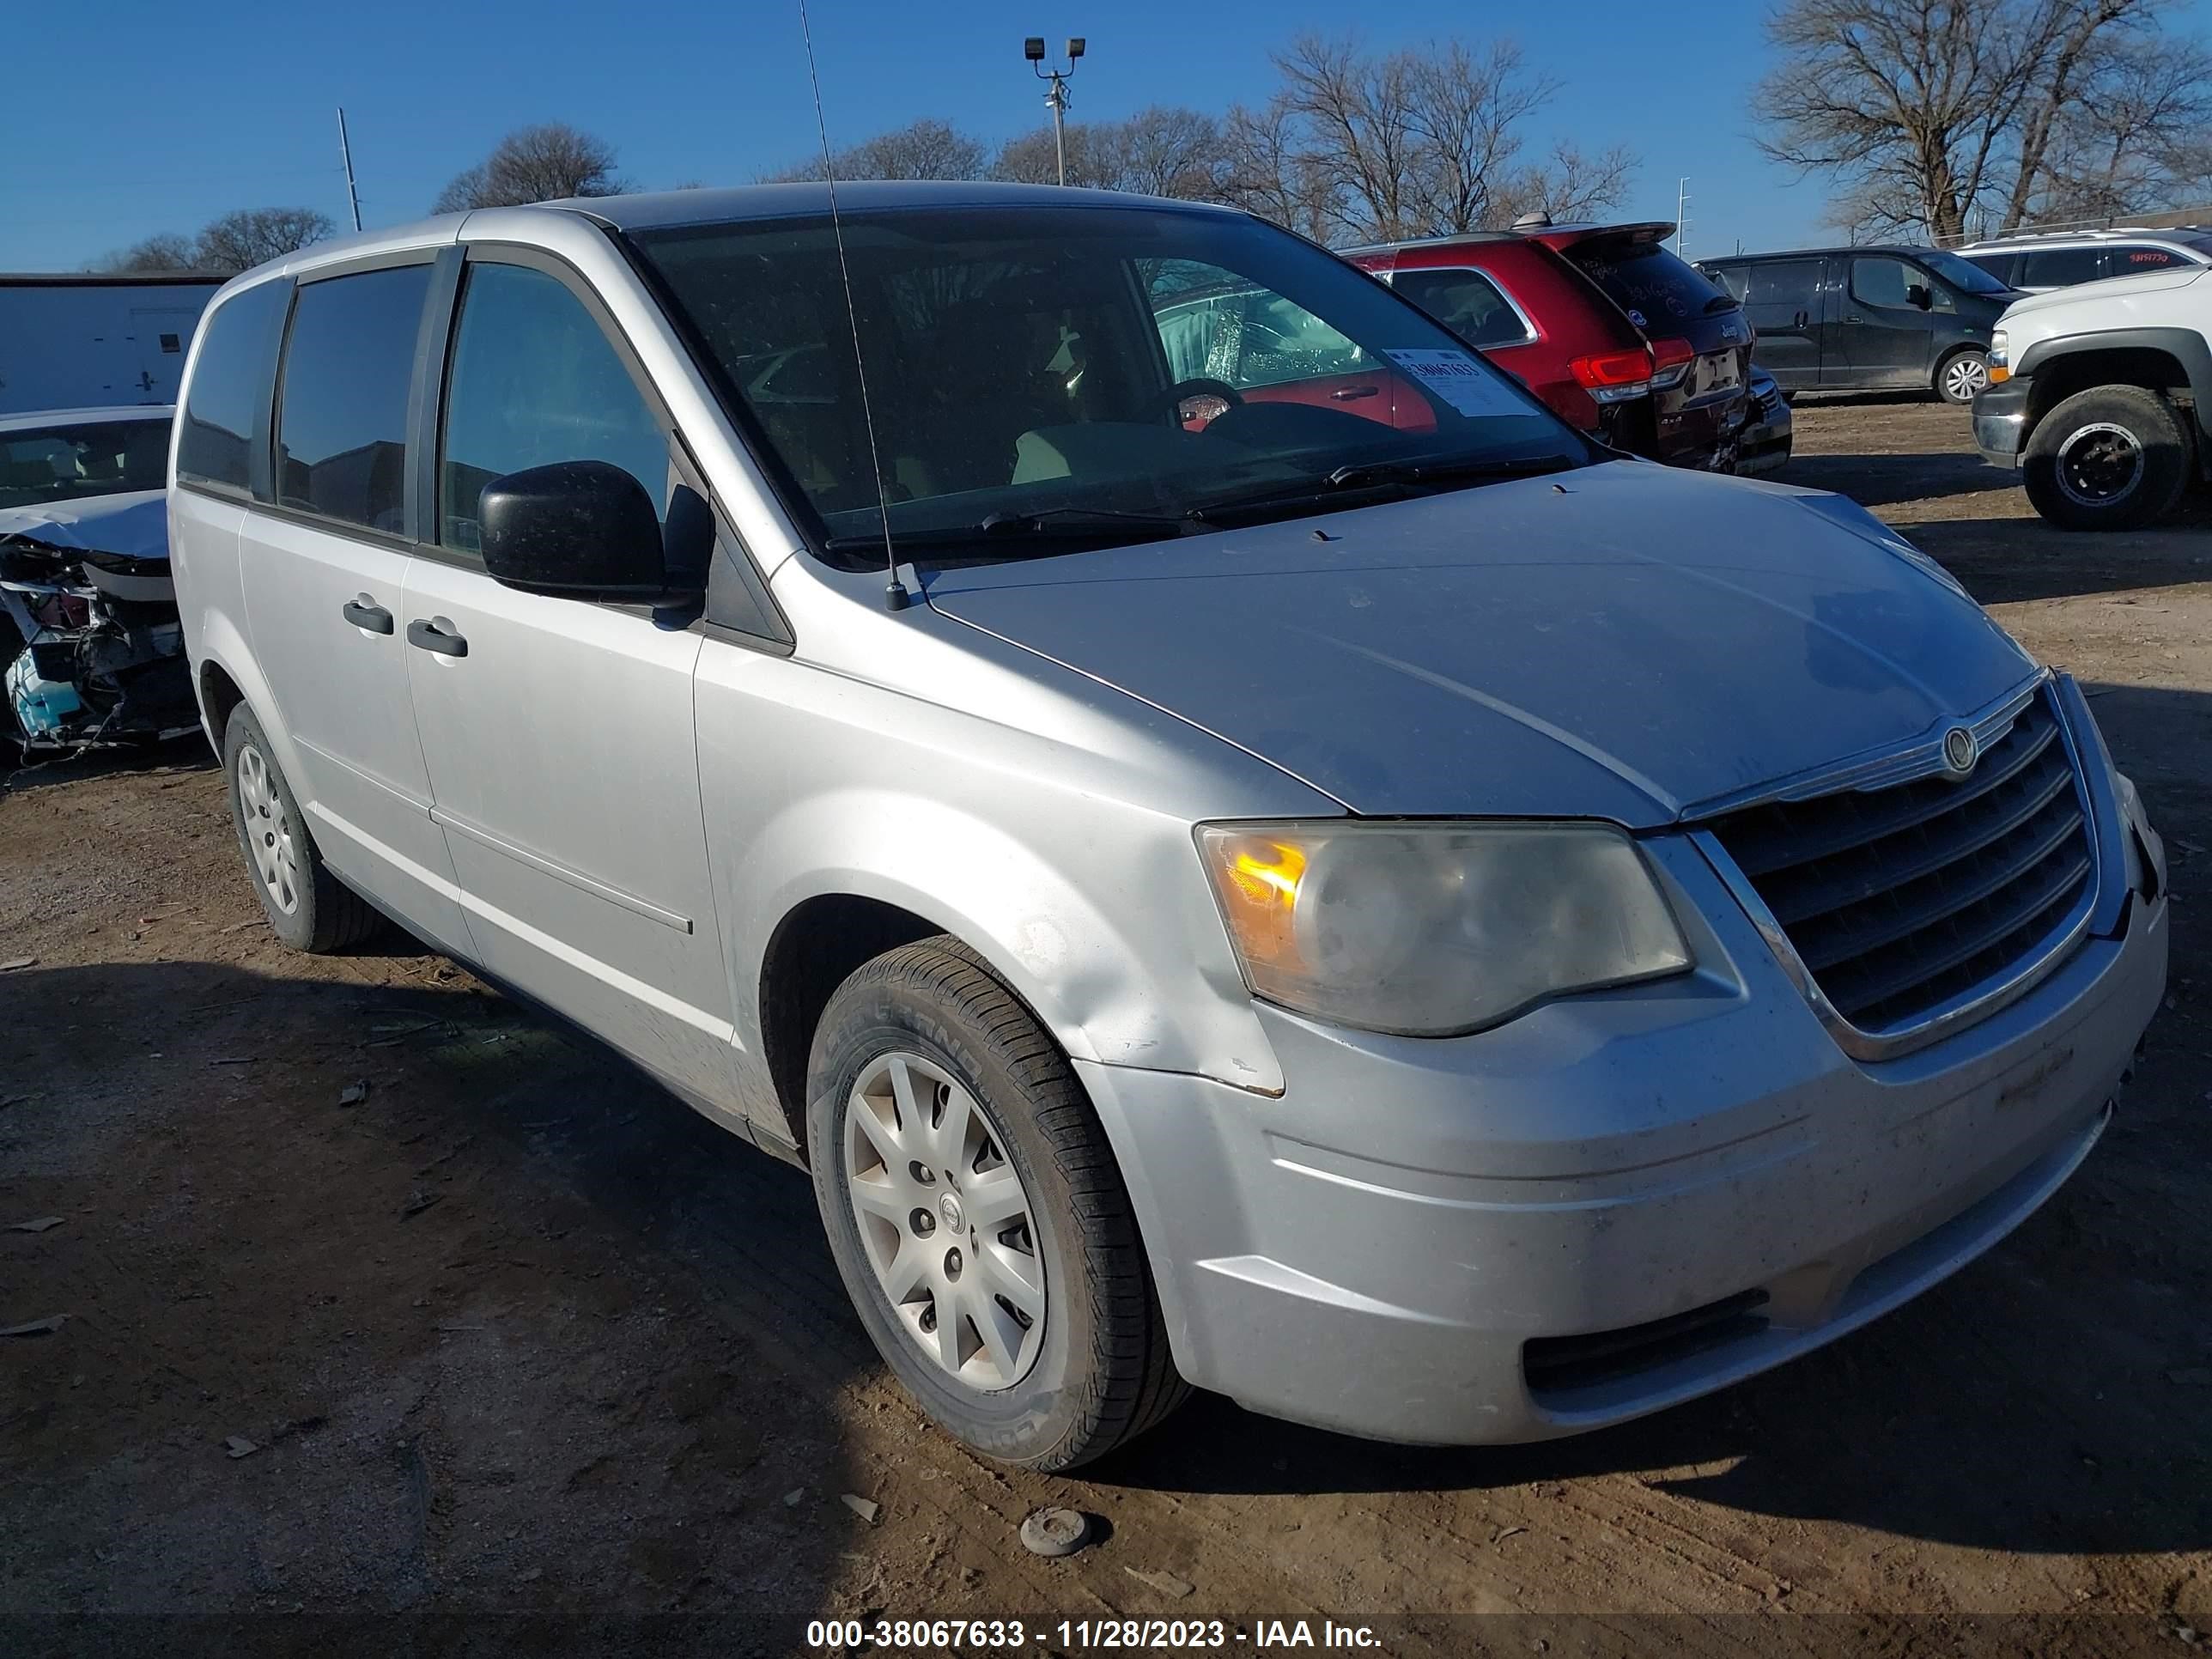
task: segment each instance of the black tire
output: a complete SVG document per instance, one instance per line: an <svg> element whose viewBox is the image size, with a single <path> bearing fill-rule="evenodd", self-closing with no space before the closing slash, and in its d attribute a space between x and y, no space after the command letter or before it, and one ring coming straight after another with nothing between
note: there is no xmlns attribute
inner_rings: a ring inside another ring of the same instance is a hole
<svg viewBox="0 0 2212 1659"><path fill-rule="evenodd" d="M356 945L371 937L382 924L379 912L328 872L266 737L251 712L242 706L233 712L224 731L222 757L230 804L247 872L275 934L289 947L309 954L329 954ZM289 834L298 868L289 906L271 890L262 873L253 846L254 836ZM252 766L248 755L257 757L274 787L268 810L250 812L241 796L241 769Z"/></svg>
<svg viewBox="0 0 2212 1659"><path fill-rule="evenodd" d="M2172 405L2157 392L2137 386L2112 385L2086 390L2062 401L2040 418L2029 438L2023 460L2023 483L2030 501L2042 518L2064 529L2086 531L2134 529L2154 523L2175 508L2186 488L2192 462L2189 438Z"/></svg>
<svg viewBox="0 0 2212 1659"><path fill-rule="evenodd" d="M1162 1421L1189 1392L1173 1364L1143 1245L1120 1170L1085 1095L1060 1050L1031 1013L964 945L942 934L888 951L853 973L831 998L817 1029L809 1068L807 1121L811 1170L833 1255L861 1321L884 1358L924 1412L948 1432L982 1455L1041 1471L1065 1470L1094 1460ZM847 1103L871 1066L893 1052L918 1056L961 1082L971 1097L1031 1199L1035 1247L1048 1294L1034 1362L1010 1387L991 1391L969 1386L933 1361L898 1316L868 1257L848 1188Z"/></svg>
<svg viewBox="0 0 2212 1659"><path fill-rule="evenodd" d="M1954 351L1944 358L1937 368L1933 383L1935 392L1943 402L1955 405L1971 406L1976 395L1989 385L1987 356L1982 349L1968 347Z"/></svg>

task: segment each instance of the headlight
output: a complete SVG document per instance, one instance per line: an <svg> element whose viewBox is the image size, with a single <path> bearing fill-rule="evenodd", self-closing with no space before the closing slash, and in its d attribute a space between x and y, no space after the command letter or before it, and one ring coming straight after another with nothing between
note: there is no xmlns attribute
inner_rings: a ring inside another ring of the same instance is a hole
<svg viewBox="0 0 2212 1659"><path fill-rule="evenodd" d="M1993 330L1986 356L1990 374L1990 380L1992 385L2001 383L2008 378L2008 349L2007 331L2002 327Z"/></svg>
<svg viewBox="0 0 2212 1659"><path fill-rule="evenodd" d="M1403 1035L1445 1036L1493 1026L1547 996L1674 974L1691 967L1693 957L1638 848L1619 830L1586 823L1383 823L1318 822L1200 825L1198 845L1249 987L1255 995L1332 1023Z"/></svg>

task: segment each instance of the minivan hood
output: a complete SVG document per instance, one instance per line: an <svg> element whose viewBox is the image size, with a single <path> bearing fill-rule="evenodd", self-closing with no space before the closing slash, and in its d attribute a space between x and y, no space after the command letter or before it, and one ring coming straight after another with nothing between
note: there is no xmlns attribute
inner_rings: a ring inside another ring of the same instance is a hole
<svg viewBox="0 0 2212 1659"><path fill-rule="evenodd" d="M2065 305L2097 304L2189 286L2203 278L2212 266L2182 266L2098 280L2023 296L2005 309L2005 320Z"/></svg>
<svg viewBox="0 0 2212 1659"><path fill-rule="evenodd" d="M1171 542L933 573L926 586L933 607L1163 708L1278 765L1364 815L1599 816L1640 829L1679 820L1723 796L1912 738L1995 701L2033 672L2033 662L1974 603L1893 542L1872 516L1836 495L1622 461L1571 472Z"/></svg>

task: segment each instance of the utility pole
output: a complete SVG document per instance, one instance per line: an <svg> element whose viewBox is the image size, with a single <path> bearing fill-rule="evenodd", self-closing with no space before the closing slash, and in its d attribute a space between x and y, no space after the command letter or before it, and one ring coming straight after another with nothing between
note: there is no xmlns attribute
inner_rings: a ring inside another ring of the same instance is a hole
<svg viewBox="0 0 2212 1659"><path fill-rule="evenodd" d="M1686 206L1691 198L1686 190L1687 181L1686 176L1679 179L1678 191L1677 232L1674 240L1674 252L1677 258L1686 258L1684 252L1684 234L1686 225Z"/></svg>
<svg viewBox="0 0 2212 1659"><path fill-rule="evenodd" d="M349 198L353 228L357 233L362 229L360 207L351 160L345 118L343 107L339 106L337 112L342 155Z"/></svg>
<svg viewBox="0 0 2212 1659"><path fill-rule="evenodd" d="M1073 75L1075 62L1084 57L1086 43L1085 37L1069 37L1066 43L1066 68L1048 70L1042 66L1046 58L1044 40L1041 37L1027 37L1024 42L1024 58L1031 64L1035 76L1050 83L1043 99L1052 113L1054 131L1058 185L1064 187L1067 183L1064 117L1069 102L1066 82Z"/></svg>

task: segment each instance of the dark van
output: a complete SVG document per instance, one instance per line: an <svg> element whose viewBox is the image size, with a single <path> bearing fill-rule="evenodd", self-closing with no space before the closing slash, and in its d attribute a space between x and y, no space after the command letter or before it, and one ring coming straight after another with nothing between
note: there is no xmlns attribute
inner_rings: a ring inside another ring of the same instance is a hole
<svg viewBox="0 0 2212 1659"><path fill-rule="evenodd" d="M1987 350L1992 329L2004 309L2021 295L1952 252L1923 247L1887 245L1703 259L1698 267L1741 301L1756 335L1754 359L1785 390L1928 390L1953 404L1967 404L1988 383Z"/></svg>

